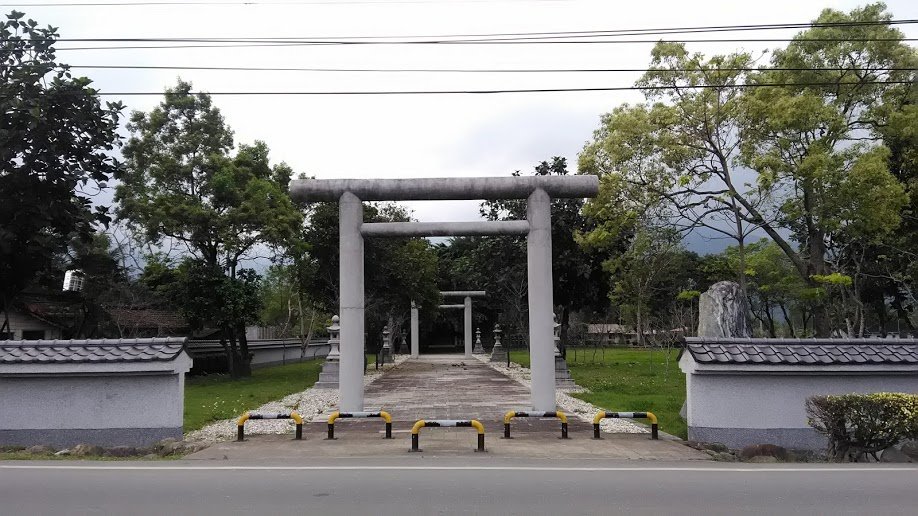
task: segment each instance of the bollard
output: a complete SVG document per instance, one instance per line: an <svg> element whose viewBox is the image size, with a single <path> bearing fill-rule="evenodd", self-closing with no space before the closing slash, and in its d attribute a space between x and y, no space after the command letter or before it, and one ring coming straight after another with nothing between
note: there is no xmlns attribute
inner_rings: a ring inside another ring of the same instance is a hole
<svg viewBox="0 0 918 516"><path fill-rule="evenodd" d="M337 419L350 418L372 418L377 417L382 418L385 422L385 439L392 439L392 420L390 415L387 411L371 412L340 412L336 411L329 416L328 423L328 431L327 440L335 440L334 433L334 424Z"/></svg>
<svg viewBox="0 0 918 516"><path fill-rule="evenodd" d="M295 431L295 440L301 440L302 436L303 418L295 411L288 413L264 414L245 412L237 421L237 441L244 441L244 425L246 421L258 419L292 419L296 422Z"/></svg>
<svg viewBox="0 0 918 516"><path fill-rule="evenodd" d="M593 421L594 439L601 439L600 432L600 421L604 418L619 418L642 419L648 419L651 423L651 440L658 440L658 422L656 416L651 412L605 412L601 411L596 414Z"/></svg>
<svg viewBox="0 0 918 516"><path fill-rule="evenodd" d="M558 418L561 422L561 439L568 439L568 422L565 414L561 411L547 412L536 412L510 411L505 414L504 421L504 439L512 439L510 432L510 423L512 418L517 417L551 417Z"/></svg>
<svg viewBox="0 0 918 516"><path fill-rule="evenodd" d="M418 420L413 426L411 433L412 444L410 452L418 452L422 451L419 447L419 439L420 429L426 427L473 427L478 431L477 452L485 452L485 435L484 426L477 420Z"/></svg>

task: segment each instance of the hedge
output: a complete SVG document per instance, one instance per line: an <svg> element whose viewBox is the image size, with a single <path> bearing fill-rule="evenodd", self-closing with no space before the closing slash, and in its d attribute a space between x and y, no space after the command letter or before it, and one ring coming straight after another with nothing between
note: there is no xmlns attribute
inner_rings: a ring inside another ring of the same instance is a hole
<svg viewBox="0 0 918 516"><path fill-rule="evenodd" d="M829 396L814 396L807 399L806 406L808 417L808 424L828 438L828 458L840 461L848 460L853 461L863 454L869 454L877 459L877 453L907 439L918 439L918 395L899 393L876 393L874 394L853 394Z"/></svg>

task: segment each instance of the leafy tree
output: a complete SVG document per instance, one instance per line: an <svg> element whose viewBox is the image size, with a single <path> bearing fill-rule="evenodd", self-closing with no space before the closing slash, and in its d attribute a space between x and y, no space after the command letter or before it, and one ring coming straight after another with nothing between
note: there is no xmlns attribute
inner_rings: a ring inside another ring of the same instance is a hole
<svg viewBox="0 0 918 516"><path fill-rule="evenodd" d="M583 199L551 199L553 296L555 305L560 306L561 342L562 349L567 347L571 312L585 308L594 308L606 306L605 287L608 283L608 276L602 268L602 255L581 246L577 240L578 235L588 232L594 228L590 220L582 215ZM516 281L519 277L526 278L526 246L524 237L502 237L506 244L515 246L513 254L500 253L492 254L487 260L497 262L486 269L491 277L488 282ZM526 220L526 200L489 200L481 204L481 214L489 220ZM544 161L535 166L535 176L557 175L563 176L568 174L566 158L554 157L549 161ZM510 266L518 269L512 272L497 270ZM479 267L485 267L487 263L478 263ZM519 170L512 175L520 176Z"/></svg>
<svg viewBox="0 0 918 516"><path fill-rule="evenodd" d="M184 276L186 286L203 286L219 279L209 276L219 271L231 281L217 283L221 287L195 295L212 298L213 304L227 308L220 316L197 307L191 298L176 298L177 302L189 304L183 309L193 318L210 314L222 332L221 340L230 354L230 363L235 365L234 375L248 374L250 360L244 329L250 313L234 307L250 305L248 289L256 282L251 273L243 274L239 264L259 248L295 245L302 218L286 194L291 171L286 164L270 166L267 147L262 141L251 145L240 145L234 156L229 156L233 145L232 133L207 94L191 94L191 84L180 80L175 87L166 90L164 101L150 113L134 112L128 125L131 136L124 150L126 168L118 177L122 183L117 187L118 216L142 232L152 244L177 243L183 246L186 256L200 262ZM236 299L217 297L222 296L242 296Z"/></svg>
<svg viewBox="0 0 918 516"><path fill-rule="evenodd" d="M581 171L614 177L601 183L604 188L617 190L601 195L599 201L623 197L633 199L631 207L603 209L626 213L606 215L613 220L627 218L627 210L660 210L662 216L689 230L701 226L733 236L741 246L750 228L761 227L786 255L800 277L815 292L821 288L817 277L829 274L829 254L851 239L872 240L888 234L898 225L900 210L906 201L902 186L889 171L889 150L881 145L879 128L889 116L888 104L901 97L902 86L894 83L910 81L915 52L902 42L902 33L883 22L891 19L880 3L845 13L826 9L815 23L844 23L848 26L816 26L797 35L788 47L774 52L770 66L750 75L735 68L748 68L753 63L745 53L711 57L689 55L681 44L659 43L653 52L651 69L638 84L646 87L649 103L619 108L603 118L602 125L581 155ZM825 304L816 299L813 318L816 335L829 335L830 326ZM737 277L744 282L744 253L740 247ZM735 86L743 83L780 85L741 89ZM671 88L664 93L653 89L659 86Z"/></svg>
<svg viewBox="0 0 918 516"><path fill-rule="evenodd" d="M411 238L369 238L364 241L366 332L375 343L385 324L392 324L393 337L397 337L413 299L427 319L435 311L439 298L437 286L437 256L427 239ZM307 223L303 241L308 251L308 267L313 273L305 278L304 290L312 294L317 304L328 313L337 313L339 294L339 224L337 203L316 203L308 207ZM385 222L408 221L410 217L405 209L395 204L374 204L364 203L364 222Z"/></svg>
<svg viewBox="0 0 918 516"><path fill-rule="evenodd" d="M90 241L94 224L108 221L105 207L92 208L91 196L105 185L117 169L118 163L111 153L118 143L117 129L121 103L108 103L103 108L89 78L72 76L69 66L56 62L53 46L58 37L57 28L40 28L34 20L25 20L22 12L12 11L0 25L0 144L0 244L0 300L4 314L0 333L7 331L9 308L14 298L42 272L51 268L56 257L62 255L73 238Z"/></svg>

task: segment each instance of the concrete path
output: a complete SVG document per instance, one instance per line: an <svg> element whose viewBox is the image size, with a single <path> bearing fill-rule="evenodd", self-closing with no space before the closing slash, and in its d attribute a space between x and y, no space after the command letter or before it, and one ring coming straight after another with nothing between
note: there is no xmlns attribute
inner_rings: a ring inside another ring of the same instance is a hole
<svg viewBox="0 0 918 516"><path fill-rule="evenodd" d="M455 459L429 461L415 455L413 459L342 460L330 465L289 465L289 461L248 463L225 461L203 463L199 461L80 463L25 461L0 463L0 497L3 514L44 514L219 515L246 514L388 515L515 514L525 515L638 514L721 515L752 514L915 514L915 487L918 483L918 469L910 465L773 465L706 463L625 463L610 461L488 461L475 467Z"/></svg>
<svg viewBox="0 0 918 516"><path fill-rule="evenodd" d="M475 453L476 433L473 428L426 428L421 430L420 443L424 456L465 457L477 463L485 457L572 458L587 459L597 457L642 460L708 460L708 455L673 441L649 439L649 434L607 434L599 441L592 439L592 425L573 417L569 419L569 439L560 439L560 422L553 418L519 418L512 421L512 439L503 439L503 415L510 410L529 410L529 390L518 383L475 359L466 360L460 355L431 355L404 362L369 385L365 391L366 409L385 410L393 416L393 439L383 439L384 423L378 419L339 419L335 426L336 441L325 441L328 411L304 426L304 441L291 440L292 432L287 435L250 435L245 442L221 442L187 457L193 459L288 459L296 463L322 458L416 456L410 453L410 430L415 421L422 419L478 419L486 428L486 454Z"/></svg>

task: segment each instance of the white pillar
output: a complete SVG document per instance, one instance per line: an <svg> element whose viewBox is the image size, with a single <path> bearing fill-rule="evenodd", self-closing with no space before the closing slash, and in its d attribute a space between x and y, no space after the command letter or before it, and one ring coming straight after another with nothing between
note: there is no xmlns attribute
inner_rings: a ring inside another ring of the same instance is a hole
<svg viewBox="0 0 918 516"><path fill-rule="evenodd" d="M340 284L340 365L339 388L339 410L345 412L358 412L364 410L364 392L363 379L364 357L364 242L359 230L363 220L363 207L360 199L350 192L345 192L339 200L340 266L339 280Z"/></svg>
<svg viewBox="0 0 918 516"><path fill-rule="evenodd" d="M528 293L529 315L531 386L531 400L533 411L556 411L553 326L552 247L550 197L543 189L537 189L528 198L527 213L530 229L527 239L528 267Z"/></svg>
<svg viewBox="0 0 918 516"><path fill-rule="evenodd" d="M473 339L472 338L472 303L470 295L464 298L464 352L465 358L472 358Z"/></svg>
<svg viewBox="0 0 918 516"><path fill-rule="evenodd" d="M411 301L410 317L411 347L411 358L419 358L419 326L418 309L414 301Z"/></svg>

